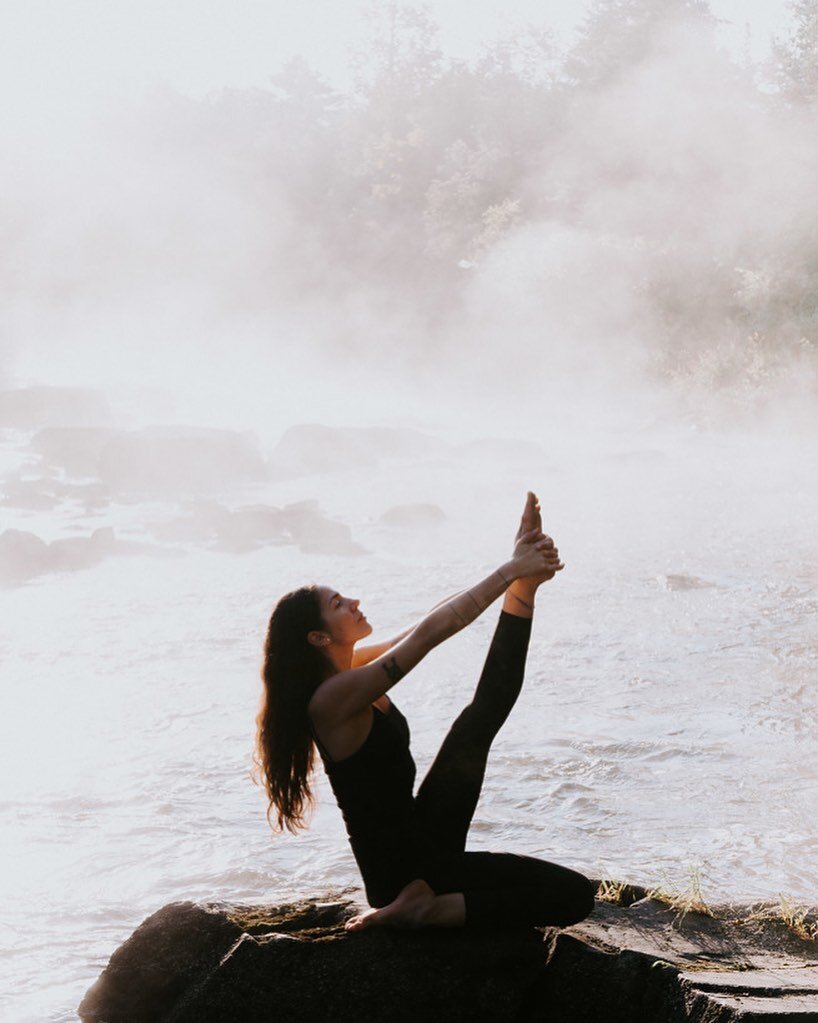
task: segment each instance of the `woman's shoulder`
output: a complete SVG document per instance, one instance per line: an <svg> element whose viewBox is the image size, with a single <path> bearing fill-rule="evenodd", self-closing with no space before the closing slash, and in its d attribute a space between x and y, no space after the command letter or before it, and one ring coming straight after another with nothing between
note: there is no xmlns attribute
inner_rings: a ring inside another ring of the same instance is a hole
<svg viewBox="0 0 818 1023"><path fill-rule="evenodd" d="M328 761L337 762L346 759L363 746L373 726L373 716L376 712L371 705L351 716L335 714L332 701L318 699L321 687L313 695L308 706L308 713L313 736L321 752Z"/></svg>

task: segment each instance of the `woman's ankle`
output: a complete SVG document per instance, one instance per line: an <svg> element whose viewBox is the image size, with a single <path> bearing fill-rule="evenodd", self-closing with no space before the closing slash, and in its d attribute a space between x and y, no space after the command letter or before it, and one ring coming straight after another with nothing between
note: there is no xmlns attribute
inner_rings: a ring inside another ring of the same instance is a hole
<svg viewBox="0 0 818 1023"><path fill-rule="evenodd" d="M518 617L529 618L533 617L536 594L539 583L528 579L517 579L509 587L504 598L503 607L504 611Z"/></svg>
<svg viewBox="0 0 818 1023"><path fill-rule="evenodd" d="M425 926L450 927L457 927L465 925L465 899L463 893L445 893L447 894L436 895L426 914L423 922Z"/></svg>

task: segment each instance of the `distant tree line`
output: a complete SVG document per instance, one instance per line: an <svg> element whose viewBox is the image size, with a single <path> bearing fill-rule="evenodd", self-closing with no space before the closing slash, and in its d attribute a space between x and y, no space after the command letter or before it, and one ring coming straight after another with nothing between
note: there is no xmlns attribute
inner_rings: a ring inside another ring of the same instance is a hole
<svg viewBox="0 0 818 1023"><path fill-rule="evenodd" d="M628 125L636 71L668 60L685 39L691 88L696 89L697 53L736 113L762 125L786 125L785 136L797 148L800 134L802 176L818 166L818 0L795 0L791 35L774 43L772 62L762 68L728 54L717 40L718 23L706 0L595 0L567 52L561 52L547 27L533 27L488 44L478 58L467 62L446 57L437 44L437 27L424 8L384 2L369 10L371 36L354 62L354 85L343 95L298 57L272 76L270 90L230 91L200 103L185 100L187 119L218 129L222 160L234 162L278 252L272 257L264 294L281 301L307 290L338 296L358 287L411 307L433 329L456 315L473 273L514 231L531 224L587 224L598 180L633 196L655 172L637 148L608 146L601 155L585 132L604 138L611 109ZM818 336L818 190L797 185L805 203L776 220L758 209L759 228L689 237L691 210L679 206L675 220L640 219L638 207L618 222L596 213L595 228L651 250L650 273L634 283L656 335L656 371L676 374L701 370L715 322L728 338L712 365L713 376L773 372L776 359L814 359ZM670 79L667 124L649 125L652 138L666 130L670 154L661 171L674 189L702 153L724 144L725 113L709 135L706 123L694 151L672 156L682 83ZM780 195L789 202L786 172L761 145L747 173L781 175ZM728 207L740 184L720 179L717 157L695 188L723 193ZM565 173L565 151L587 155L588 171ZM706 99L690 116L708 121Z"/></svg>

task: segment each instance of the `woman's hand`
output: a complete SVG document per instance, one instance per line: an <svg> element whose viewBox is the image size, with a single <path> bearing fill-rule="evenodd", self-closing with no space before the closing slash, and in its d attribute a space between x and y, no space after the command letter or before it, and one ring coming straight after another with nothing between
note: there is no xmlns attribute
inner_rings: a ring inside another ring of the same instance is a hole
<svg viewBox="0 0 818 1023"><path fill-rule="evenodd" d="M522 534L516 542L510 565L515 578L526 578L549 579L564 567L559 558L559 552L551 538L543 534L539 528L533 528Z"/></svg>

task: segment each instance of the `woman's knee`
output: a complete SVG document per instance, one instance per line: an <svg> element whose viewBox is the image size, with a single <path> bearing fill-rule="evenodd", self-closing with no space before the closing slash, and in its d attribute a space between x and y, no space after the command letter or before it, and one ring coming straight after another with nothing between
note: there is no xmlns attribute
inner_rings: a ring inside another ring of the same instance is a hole
<svg viewBox="0 0 818 1023"><path fill-rule="evenodd" d="M560 926L571 926L580 922L585 919L594 911L595 903L596 885L581 874L576 874L572 885L572 889L566 902L564 922Z"/></svg>

